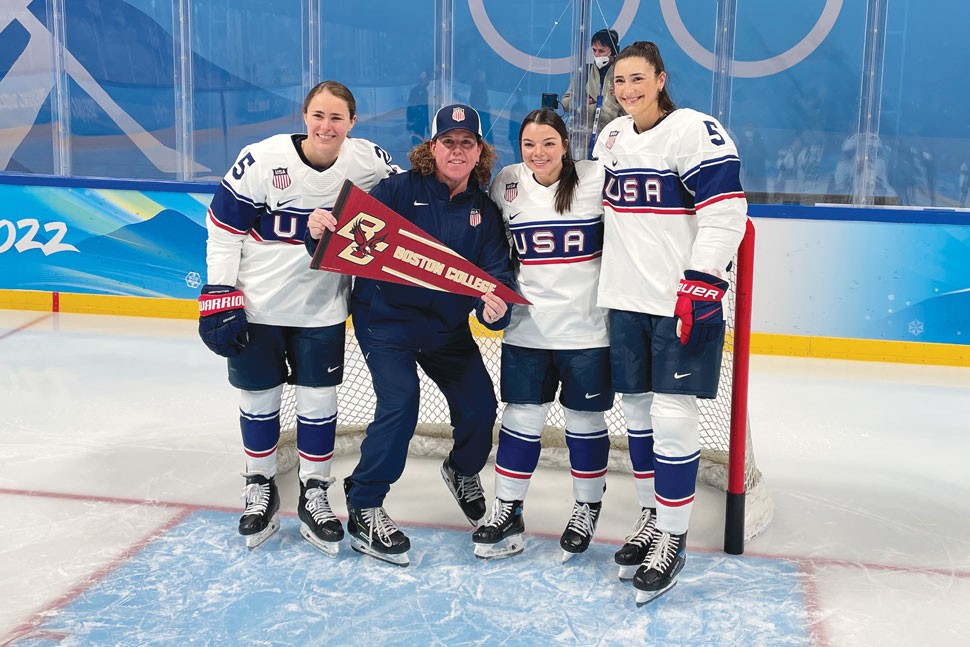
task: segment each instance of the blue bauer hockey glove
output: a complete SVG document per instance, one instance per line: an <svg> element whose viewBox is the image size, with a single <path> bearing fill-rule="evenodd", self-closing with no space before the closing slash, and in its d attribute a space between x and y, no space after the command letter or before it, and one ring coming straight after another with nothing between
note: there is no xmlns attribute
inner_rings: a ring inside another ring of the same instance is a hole
<svg viewBox="0 0 970 647"><path fill-rule="evenodd" d="M677 333L682 344L686 346L688 342L702 343L719 334L724 321L723 317L722 300L729 286L728 281L709 274L694 270L685 270L684 278L680 281L674 315L677 320Z"/></svg>
<svg viewBox="0 0 970 647"><path fill-rule="evenodd" d="M206 284L202 288L198 301L200 314L199 323L199 333L202 340L211 351L223 357L233 357L239 354L248 343L247 320L244 309L245 302L243 293L231 286Z"/></svg>

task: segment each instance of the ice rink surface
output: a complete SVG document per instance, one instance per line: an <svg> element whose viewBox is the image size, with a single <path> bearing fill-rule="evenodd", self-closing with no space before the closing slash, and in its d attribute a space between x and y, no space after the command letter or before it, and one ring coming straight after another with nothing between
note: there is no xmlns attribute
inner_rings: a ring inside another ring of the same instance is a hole
<svg viewBox="0 0 970 647"><path fill-rule="evenodd" d="M334 560L300 540L295 512L298 489L294 472L280 477L283 528L263 546L249 552L236 533L243 469L235 393L225 380L225 365L197 340L194 321L0 311L0 645L643 645L969 645L970 633L970 369L756 356L752 358L750 407L755 453L775 506L773 523L737 557L722 553L723 494L701 486L691 524L688 561L676 587L655 602L637 609L631 585L617 581L611 555L629 531L638 513L630 474L611 473L597 536L589 552L560 565L558 540L572 504L568 471L542 468L534 476L525 509L528 542L522 556L489 562L473 558L470 530L438 475L440 459L413 457L385 507L412 539L411 566L402 569L352 553L347 540ZM340 479L352 470L356 457L346 451L335 459L333 474ZM491 464L482 474L486 491L492 493ZM331 502L343 518L346 508L339 493Z"/></svg>

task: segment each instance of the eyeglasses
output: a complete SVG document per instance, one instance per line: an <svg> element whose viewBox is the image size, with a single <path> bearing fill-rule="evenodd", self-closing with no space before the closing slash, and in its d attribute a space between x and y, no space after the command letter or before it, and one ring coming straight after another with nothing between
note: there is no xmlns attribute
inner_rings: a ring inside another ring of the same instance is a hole
<svg viewBox="0 0 970 647"><path fill-rule="evenodd" d="M451 150L458 146L465 150L470 150L478 146L478 142L477 138L465 137L458 139L451 137L442 136L436 140L447 149Z"/></svg>

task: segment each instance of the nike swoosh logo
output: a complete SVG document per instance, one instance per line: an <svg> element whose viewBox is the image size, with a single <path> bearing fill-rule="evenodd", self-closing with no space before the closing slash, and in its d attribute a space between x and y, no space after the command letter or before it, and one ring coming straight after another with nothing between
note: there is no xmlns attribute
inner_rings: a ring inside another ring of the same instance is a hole
<svg viewBox="0 0 970 647"><path fill-rule="evenodd" d="M618 160L613 160L612 162L612 166L615 167L617 166L618 162Z"/></svg>
<svg viewBox="0 0 970 647"><path fill-rule="evenodd" d="M416 206L429 206L429 203L414 201L413 205Z"/></svg>
<svg viewBox="0 0 970 647"><path fill-rule="evenodd" d="M509 217L509 221L511 221L523 213L524 212L519 212Z"/></svg>
<svg viewBox="0 0 970 647"><path fill-rule="evenodd" d="M279 201L277 204L277 210L281 209L284 206L291 203L297 199L296 197L295 197L285 201Z"/></svg>
<svg viewBox="0 0 970 647"><path fill-rule="evenodd" d="M332 367L328 367L327 371L328 373L332 373L336 371L341 368L341 365L339 365Z"/></svg>
<svg viewBox="0 0 970 647"><path fill-rule="evenodd" d="M686 377L691 375L693 373L686 373L682 374L678 373L675 372L673 376L675 380L678 380Z"/></svg>
<svg viewBox="0 0 970 647"><path fill-rule="evenodd" d="M596 393L592 394L586 393L585 396L586 399L592 399L600 395L600 393Z"/></svg>

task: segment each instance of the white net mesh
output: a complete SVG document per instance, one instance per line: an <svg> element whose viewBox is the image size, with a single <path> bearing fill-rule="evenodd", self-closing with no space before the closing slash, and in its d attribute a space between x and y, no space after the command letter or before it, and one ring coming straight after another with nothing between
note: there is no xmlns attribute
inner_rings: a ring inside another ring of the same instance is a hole
<svg viewBox="0 0 970 647"><path fill-rule="evenodd" d="M697 480L711 487L726 491L732 402L736 299L734 286L737 273L731 271L730 276L732 288L724 299L725 317L728 324L717 399L699 399L702 458ZM338 389L338 436L337 451L356 451L365 429L372 419L376 403L369 371L352 331L348 329L343 383ZM451 447L451 431L447 404L442 394L419 368L421 380L421 399L418 426L409 450L412 454L445 456ZM749 539L763 530L771 520L773 507L754 457L751 429L749 424L746 436L745 484L745 538ZM561 407L556 401L552 407L542 439L541 464L549 466L569 467L564 438L564 419ZM615 406L606 414L612 445L609 467L611 471L632 471L627 449L626 427L618 397ZM472 328L487 368L493 379L497 398L500 373L501 335L485 329L472 317ZM296 422L294 388L286 386L281 417L281 448L294 443Z"/></svg>

